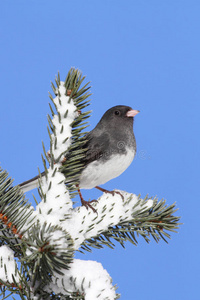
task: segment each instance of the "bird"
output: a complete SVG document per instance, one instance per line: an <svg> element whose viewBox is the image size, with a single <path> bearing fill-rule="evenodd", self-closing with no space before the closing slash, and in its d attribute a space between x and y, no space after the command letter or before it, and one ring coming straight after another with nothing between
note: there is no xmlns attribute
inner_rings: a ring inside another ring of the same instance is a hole
<svg viewBox="0 0 200 300"><path fill-rule="evenodd" d="M136 141L133 129L134 118L140 111L133 109L129 106L121 105L117 105L107 110L97 124L95 128L88 133L85 138L86 142L83 147L87 150L83 159L84 167L79 176L78 180L77 189L82 203L86 208L90 207L93 211L97 211L92 207L91 203L97 200L88 201L84 200L81 193L80 189L89 189L96 188L104 192L113 194L116 193L121 194L116 191L109 191L99 186L122 174L129 166L132 162L136 153ZM20 184L19 185L24 192L28 191L34 188L38 187L38 181L39 175L33 178Z"/></svg>

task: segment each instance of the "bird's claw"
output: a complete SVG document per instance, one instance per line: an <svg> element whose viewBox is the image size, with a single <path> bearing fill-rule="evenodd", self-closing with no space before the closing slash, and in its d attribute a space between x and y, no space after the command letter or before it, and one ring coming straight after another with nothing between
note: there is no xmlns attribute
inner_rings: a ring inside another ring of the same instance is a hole
<svg viewBox="0 0 200 300"><path fill-rule="evenodd" d="M94 208L93 207L91 204L93 202L99 202L96 200L87 201L83 199L81 199L82 206L85 206L87 210L89 208L90 208L94 211L93 212L97 213L97 210Z"/></svg>
<svg viewBox="0 0 200 300"><path fill-rule="evenodd" d="M115 194L119 194L121 196L122 200L124 200L124 196L118 191L112 190L114 191L110 191L105 189L98 186L96 186L96 188L105 193L113 194L111 195L114 196Z"/></svg>
<svg viewBox="0 0 200 300"><path fill-rule="evenodd" d="M114 196L115 193L120 195L122 199L123 200L124 200L124 196L118 191L112 191Z"/></svg>
<svg viewBox="0 0 200 300"><path fill-rule="evenodd" d="M116 194L120 195L123 201L124 199L124 197L120 192L116 191L105 191L105 193L109 193L113 195L111 196L114 196Z"/></svg>

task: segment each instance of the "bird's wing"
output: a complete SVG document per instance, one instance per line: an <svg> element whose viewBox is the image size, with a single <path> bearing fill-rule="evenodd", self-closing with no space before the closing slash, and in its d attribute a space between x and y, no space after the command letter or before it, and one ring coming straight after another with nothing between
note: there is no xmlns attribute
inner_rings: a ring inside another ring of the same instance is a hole
<svg viewBox="0 0 200 300"><path fill-rule="evenodd" d="M86 137L87 142L86 143L84 146L84 148L88 149L86 151L86 156L84 159L85 165L86 165L93 161L97 160L103 156L104 155L109 155L108 151L109 147L110 141L109 135L106 133L105 132L100 135L97 136L92 133L94 132L90 132Z"/></svg>

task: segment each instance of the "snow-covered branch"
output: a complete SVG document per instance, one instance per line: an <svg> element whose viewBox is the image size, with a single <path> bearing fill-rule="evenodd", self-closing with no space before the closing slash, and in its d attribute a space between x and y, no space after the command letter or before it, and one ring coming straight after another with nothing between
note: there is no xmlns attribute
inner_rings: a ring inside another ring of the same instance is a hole
<svg viewBox="0 0 200 300"><path fill-rule="evenodd" d="M174 216L175 205L167 206L163 200L159 201L155 198L148 198L142 199L138 196L124 191L119 191L113 195L109 194L104 194L92 204L96 212L83 206L74 208L72 200L81 171L84 167L83 160L85 153L82 146L85 142L85 134L84 129L88 126L85 122L90 112L81 111L88 105L88 84L81 87L84 78L78 70L71 69L65 81L61 83L59 75L56 79L57 88L52 85L55 97L50 96L54 106L50 106L52 118L48 115L50 144L50 150L44 153L43 159L45 172L39 175L39 192L41 200L35 209L30 205L18 187L12 187L12 182L5 171L0 170L0 208L1 234L0 251L1 261L0 278L10 291L10 285L18 280L14 255L19 258L20 264L25 266L25 271L21 276L24 280L18 293L30 299L49 295L50 299L58 299L56 295L61 295L66 299L85 299L89 300L100 299L117 299L116 289L111 283L111 278L99 263L74 259L75 251L91 250L91 247L100 248L105 245L113 248L113 241L118 242L123 246L125 241L137 243L135 234L143 236L147 243L151 235L157 242L161 238L170 238L168 231L175 231L178 227L178 217Z"/></svg>
<svg viewBox="0 0 200 300"><path fill-rule="evenodd" d="M3 281L9 284L13 284L13 280L17 282L19 282L19 278L16 261L15 261L14 257L14 253L8 246L4 245L0 247L0 277L1 281Z"/></svg>
<svg viewBox="0 0 200 300"><path fill-rule="evenodd" d="M78 259L74 259L73 263L71 265L70 269L61 276L53 276L51 283L45 287L45 291L49 293L53 292L58 294L71 295L81 296L86 300L93 300L95 299L104 300L106 299L113 300L118 298L115 292L116 287L112 285L112 280L107 271L103 268L101 264L90 260L86 261Z"/></svg>

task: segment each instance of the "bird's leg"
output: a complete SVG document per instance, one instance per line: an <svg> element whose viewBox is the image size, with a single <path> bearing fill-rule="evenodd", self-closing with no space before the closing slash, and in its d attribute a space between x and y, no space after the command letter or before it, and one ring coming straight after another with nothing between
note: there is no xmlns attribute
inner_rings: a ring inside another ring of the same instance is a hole
<svg viewBox="0 0 200 300"><path fill-rule="evenodd" d="M94 187L105 193L109 193L113 195L113 197L115 193L120 195L124 201L124 197L120 192L116 191L110 191L105 189L98 186Z"/></svg>
<svg viewBox="0 0 200 300"><path fill-rule="evenodd" d="M99 202L96 200L88 201L84 200L78 185L76 185L78 193L80 197L82 206L85 206L88 210L88 207L92 209L93 211L93 212L97 213L96 209L92 207L93 206L89 203L95 202Z"/></svg>

